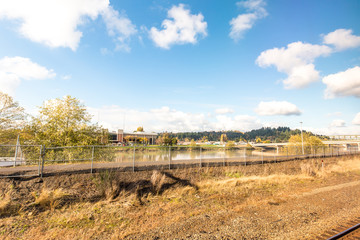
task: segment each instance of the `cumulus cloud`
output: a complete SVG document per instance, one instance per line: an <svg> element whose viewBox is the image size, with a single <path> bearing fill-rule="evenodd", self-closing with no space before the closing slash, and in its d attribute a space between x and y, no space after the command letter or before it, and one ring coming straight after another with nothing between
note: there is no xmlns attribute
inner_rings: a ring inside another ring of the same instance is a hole
<svg viewBox="0 0 360 240"><path fill-rule="evenodd" d="M351 48L355 48L360 46L360 36L353 35L352 32L354 32L350 29L338 29L328 34L323 37L323 42L326 44L334 45L337 50L345 50Z"/></svg>
<svg viewBox="0 0 360 240"><path fill-rule="evenodd" d="M301 113L297 106L293 104L286 101L273 101L265 102L261 101L255 111L258 115L268 116L277 115L287 115L285 116L294 115L300 115Z"/></svg>
<svg viewBox="0 0 360 240"><path fill-rule="evenodd" d="M360 126L356 126L352 125L353 126L335 127L331 127L331 126L323 128L317 128L305 127L303 128L307 131L310 131L316 134L325 135L329 136L330 135L349 135L360 134Z"/></svg>
<svg viewBox="0 0 360 240"><path fill-rule="evenodd" d="M109 35L114 37L116 40L116 50L119 50L130 51L129 42L131 36L137 33L136 27L127 16L123 13L121 14L110 6L102 12L102 16L105 22L108 32Z"/></svg>
<svg viewBox="0 0 360 240"><path fill-rule="evenodd" d="M344 120L338 119L336 119L332 121L330 125L330 127L345 127L345 123L346 124Z"/></svg>
<svg viewBox="0 0 360 240"><path fill-rule="evenodd" d="M160 30L154 27L151 28L149 33L150 37L158 47L166 49L170 49L170 46L176 44L197 43L199 36L206 37L207 35L207 22L204 21L204 16L200 13L196 15L191 14L189 9L186 9L182 3L177 6L173 6L168 12L168 18L170 19L165 19L162 23L163 30Z"/></svg>
<svg viewBox="0 0 360 240"><path fill-rule="evenodd" d="M260 67L267 67L274 65L279 72L287 73L288 78L282 81L286 89L303 88L307 86L311 83L319 80L319 72L315 68L313 63L316 57L325 56L329 55L332 51L330 47L323 45L316 45L300 42L295 42L287 45L287 48L275 48L263 51L257 59L256 62Z"/></svg>
<svg viewBox="0 0 360 240"><path fill-rule="evenodd" d="M0 6L0 17L17 20L20 20L20 27L19 32L24 36L32 41L42 43L51 47L68 47L75 51L83 34L76 28L83 23L86 18L95 19L101 11L105 10L109 3L108 1L98 0L66 0L60 1L38 0L31 1L23 0L14 0L10 1L1 1Z"/></svg>
<svg viewBox="0 0 360 240"><path fill-rule="evenodd" d="M261 128L263 126L260 121L256 117L247 115L236 115L235 117L231 117L224 115L220 115L216 116L216 121L212 122L211 127L213 127L209 130L217 130L215 131L224 130L232 130L249 131L249 130Z"/></svg>
<svg viewBox="0 0 360 240"><path fill-rule="evenodd" d="M30 59L21 57L5 57L0 60L0 91L7 93L13 96L16 88L20 85L21 80L41 80L56 77L54 71L50 69L50 70L38 64L31 61Z"/></svg>
<svg viewBox="0 0 360 240"><path fill-rule="evenodd" d="M83 33L77 28L89 20L94 20L100 15L102 15L108 30L109 34L113 36L117 39L119 48L126 48L126 42L129 37L136 32L134 25L131 22L124 14L120 14L110 6L108 0L64 0L60 1L38 0L29 1L25 0L13 0L9 1L0 1L0 18L15 20L20 23L19 33L32 41L44 44L50 47L67 47L76 51Z"/></svg>
<svg viewBox="0 0 360 240"><path fill-rule="evenodd" d="M216 109L215 112L215 113L220 114L225 114L232 113L235 111L233 109L229 108L218 108L220 109Z"/></svg>
<svg viewBox="0 0 360 240"><path fill-rule="evenodd" d="M257 20L266 17L268 14L265 8L266 3L262 0L245 0L247 1L242 1L237 3L238 6L243 8L248 12L243 14L239 14L236 18L234 18L230 21L231 29L229 36L235 41L241 38L246 30L251 29Z"/></svg>
<svg viewBox="0 0 360 240"><path fill-rule="evenodd" d="M350 96L360 97L360 67L356 66L357 67L347 69L346 71L335 73L337 74L331 74L323 78L322 82L328 86L325 90L324 95L326 99L329 99L337 97Z"/></svg>
<svg viewBox="0 0 360 240"><path fill-rule="evenodd" d="M328 113L327 115L328 117L337 116L341 116L342 114L342 112L331 112L333 113Z"/></svg>
<svg viewBox="0 0 360 240"><path fill-rule="evenodd" d="M356 125L360 125L360 112L358 113L357 113L352 121L352 124Z"/></svg>
<svg viewBox="0 0 360 240"><path fill-rule="evenodd" d="M245 131L262 127L261 122L255 117L244 115L238 115L234 117L229 117L225 115L218 115L213 118L209 118L206 114L185 112L165 107L154 109L147 111L142 111L131 109L122 108L119 106L106 106L101 108L88 108L89 112L93 115L98 117L100 124L109 129L114 130L119 128L123 128L123 121L125 118L125 130L129 131L133 131L139 126L143 126L146 131L153 131L157 132L168 131L178 132L183 131L193 131L216 130L240 130Z"/></svg>

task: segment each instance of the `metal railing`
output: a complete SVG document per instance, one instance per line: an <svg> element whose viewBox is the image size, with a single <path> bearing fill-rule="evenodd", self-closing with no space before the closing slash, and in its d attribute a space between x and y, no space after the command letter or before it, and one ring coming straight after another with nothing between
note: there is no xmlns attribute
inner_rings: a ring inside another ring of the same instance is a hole
<svg viewBox="0 0 360 240"><path fill-rule="evenodd" d="M39 145L0 145L0 177L11 177L42 176L45 174L52 174L66 172L88 172L92 173L96 170L114 168L125 171L133 171L145 169L169 169L179 167L198 166L200 167L212 165L222 166L231 165L243 165L262 164L301 159L330 157L357 154L359 154L359 146L346 146L306 147L303 155L301 146L288 146L280 148L266 149L261 149L231 148L215 146L102 146L97 145L89 146L46 147Z"/></svg>

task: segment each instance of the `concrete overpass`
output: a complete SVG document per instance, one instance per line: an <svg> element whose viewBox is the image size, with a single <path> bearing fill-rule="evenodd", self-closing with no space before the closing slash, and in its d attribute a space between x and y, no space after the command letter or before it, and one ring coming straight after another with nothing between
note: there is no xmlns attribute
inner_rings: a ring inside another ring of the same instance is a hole
<svg viewBox="0 0 360 240"><path fill-rule="evenodd" d="M324 145L329 146L329 147L333 145L336 146L340 146L346 149L347 152L351 147L352 146L357 146L357 151L359 151L360 149L360 140L331 140L329 141L322 141ZM287 142L285 143L249 143L252 147L267 148L276 148L278 153L279 149L280 148L289 145L289 143Z"/></svg>

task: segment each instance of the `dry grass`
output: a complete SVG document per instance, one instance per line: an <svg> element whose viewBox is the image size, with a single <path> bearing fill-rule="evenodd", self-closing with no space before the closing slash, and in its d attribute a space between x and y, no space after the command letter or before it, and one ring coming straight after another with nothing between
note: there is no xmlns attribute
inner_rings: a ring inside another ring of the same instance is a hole
<svg viewBox="0 0 360 240"><path fill-rule="evenodd" d="M330 166L326 168L326 172L329 173L335 173L354 172L359 172L360 170L360 157L354 157L353 159L349 160L343 160L334 165L330 165Z"/></svg>
<svg viewBox="0 0 360 240"><path fill-rule="evenodd" d="M291 181L298 180L309 180L313 178L304 174L295 175L273 174L274 175L262 176L250 176L238 178L232 178L221 180L212 180L204 181L198 184L199 188L203 190L217 188L215 189L223 190L227 188L232 188L246 185L247 187L252 186L256 186L264 184L286 184Z"/></svg>
<svg viewBox="0 0 360 240"><path fill-rule="evenodd" d="M11 198L9 194L6 194L0 201L0 216L8 214L10 211L11 213Z"/></svg>
<svg viewBox="0 0 360 240"><path fill-rule="evenodd" d="M154 193L159 194L160 191L165 181L166 176L158 171L154 170L152 175L150 181L152 185Z"/></svg>
<svg viewBox="0 0 360 240"><path fill-rule="evenodd" d="M345 157L334 163L332 163L328 164L327 161L313 161L313 160L306 163L303 163L300 165L301 171L304 174L313 177L325 177L333 173L357 172L360 172L360 158L358 157L353 157L351 160Z"/></svg>
<svg viewBox="0 0 360 240"><path fill-rule="evenodd" d="M350 160L346 159L333 163L325 162L322 169L321 160L313 161L293 162L261 166L244 166L221 168L211 168L175 170L168 172L183 180L189 180L193 185L172 184L176 181L158 171L139 173L135 173L130 176L139 176L130 187L145 187L139 183L146 184L150 192L140 197L143 204L139 204L138 193L120 185L121 181L129 183L131 179L122 180L123 173L119 174L111 172L102 173L91 179L98 194L105 196L96 202L86 201L80 201L63 206L59 205L67 193L61 188L54 188L54 191L44 187L38 195L34 194L36 204L49 211L41 212L33 216L26 223L31 227L20 235L14 229L20 228L14 223L0 227L0 238L2 238L1 231L10 232L12 237L19 237L25 239L39 238L48 239L119 239L127 236L131 238L132 234L145 233L187 221L207 214L212 216L223 211L230 213L239 212L246 206L254 206L263 204L276 205L288 200L295 190L304 191L303 186L310 183L319 178L326 178L334 173L353 172L360 175L360 158L354 158ZM4 197L0 202L0 212L8 208L11 201L10 195ZM16 217L14 222L24 220ZM80 186L79 179L74 180Z"/></svg>
<svg viewBox="0 0 360 240"><path fill-rule="evenodd" d="M65 196L67 196L66 192L62 189L61 188L53 190L48 190L50 189L43 188L40 194L38 196L37 194L33 192L33 195L35 198L34 204L37 205L41 206L41 207L46 209L49 208L52 210L53 210L59 206L62 200Z"/></svg>

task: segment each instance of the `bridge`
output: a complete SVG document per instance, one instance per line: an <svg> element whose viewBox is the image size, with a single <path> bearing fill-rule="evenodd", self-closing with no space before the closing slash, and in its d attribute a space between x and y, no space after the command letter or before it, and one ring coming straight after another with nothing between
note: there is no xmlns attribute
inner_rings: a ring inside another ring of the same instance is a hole
<svg viewBox="0 0 360 240"><path fill-rule="evenodd" d="M352 148L357 146L357 149L359 152L360 148L360 139L358 140L338 140L322 141L324 145L329 147L333 145L335 146L339 146L343 147L347 151ZM284 143L251 143L249 144L253 147L266 148L276 148L278 153L279 149L280 148L291 144L288 142Z"/></svg>
<svg viewBox="0 0 360 240"><path fill-rule="evenodd" d="M360 140L360 135L329 135L329 138L333 140L337 140L335 139L342 140Z"/></svg>

